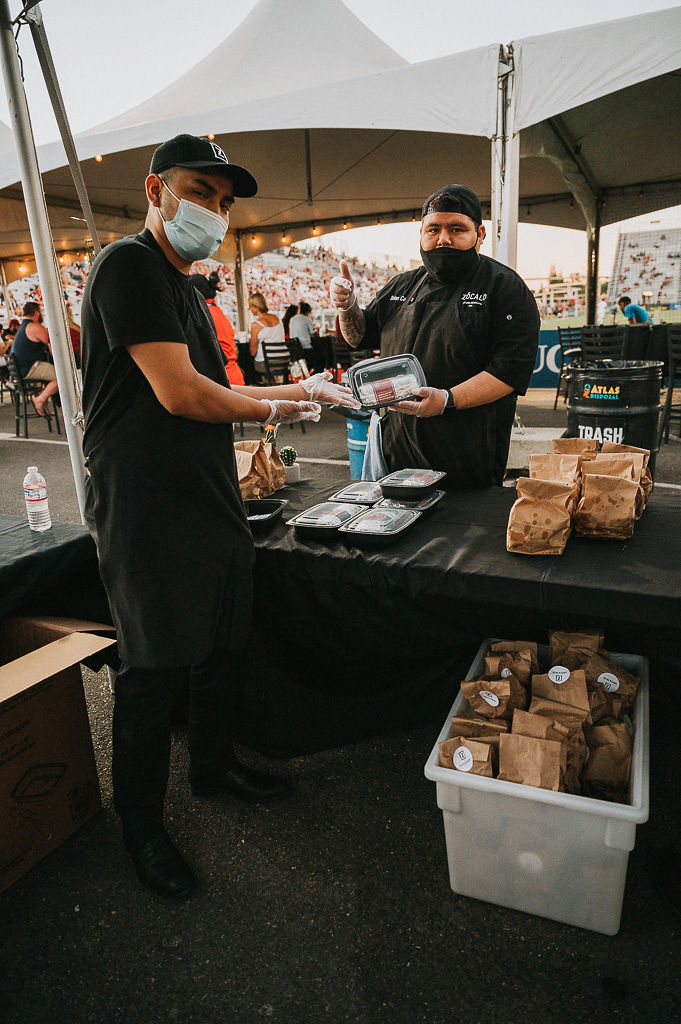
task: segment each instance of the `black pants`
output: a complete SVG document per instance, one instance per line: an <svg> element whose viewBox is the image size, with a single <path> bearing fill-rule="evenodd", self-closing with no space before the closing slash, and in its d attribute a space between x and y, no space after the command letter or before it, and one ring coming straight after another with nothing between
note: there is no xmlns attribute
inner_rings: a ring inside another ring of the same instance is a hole
<svg viewBox="0 0 681 1024"><path fill-rule="evenodd" d="M213 778L234 764L232 733L232 689L227 680L228 658L234 665L234 654L218 650L206 661L198 665L172 670L156 670L123 665L117 679L113 723L113 782L115 807L123 822L126 840L143 839L162 823L163 806L169 771L170 739L170 712L188 681L189 704L188 741L190 764L190 779L194 781Z"/></svg>

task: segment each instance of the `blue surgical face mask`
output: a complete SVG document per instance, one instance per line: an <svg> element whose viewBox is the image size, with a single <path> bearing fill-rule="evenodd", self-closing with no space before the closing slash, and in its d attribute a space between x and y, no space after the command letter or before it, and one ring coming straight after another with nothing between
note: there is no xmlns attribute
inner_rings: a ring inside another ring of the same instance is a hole
<svg viewBox="0 0 681 1024"><path fill-rule="evenodd" d="M161 216L166 236L176 253L184 259L190 261L205 259L213 254L223 241L227 228L225 221L221 216L205 208L186 199L177 197L167 183L161 179L163 184L178 202L178 209L172 220L166 220Z"/></svg>

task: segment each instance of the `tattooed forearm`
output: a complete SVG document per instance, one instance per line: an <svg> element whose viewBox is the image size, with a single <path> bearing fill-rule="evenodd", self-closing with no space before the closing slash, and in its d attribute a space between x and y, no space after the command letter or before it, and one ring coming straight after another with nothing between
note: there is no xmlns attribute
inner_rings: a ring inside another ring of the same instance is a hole
<svg viewBox="0 0 681 1024"><path fill-rule="evenodd" d="M364 315L358 304L354 303L348 310L339 310L339 321L342 333L349 346L356 348L364 337L366 330L366 325Z"/></svg>

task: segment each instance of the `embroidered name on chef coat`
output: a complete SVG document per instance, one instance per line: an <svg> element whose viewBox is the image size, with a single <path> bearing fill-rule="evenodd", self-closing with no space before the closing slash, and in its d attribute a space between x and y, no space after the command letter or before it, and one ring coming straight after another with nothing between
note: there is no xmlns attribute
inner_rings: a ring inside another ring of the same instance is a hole
<svg viewBox="0 0 681 1024"><path fill-rule="evenodd" d="M406 295L391 295L390 297L390 301L397 301L402 302L406 301Z"/></svg>
<svg viewBox="0 0 681 1024"><path fill-rule="evenodd" d="M487 293L481 293L467 292L462 297L462 306L482 306L488 296Z"/></svg>

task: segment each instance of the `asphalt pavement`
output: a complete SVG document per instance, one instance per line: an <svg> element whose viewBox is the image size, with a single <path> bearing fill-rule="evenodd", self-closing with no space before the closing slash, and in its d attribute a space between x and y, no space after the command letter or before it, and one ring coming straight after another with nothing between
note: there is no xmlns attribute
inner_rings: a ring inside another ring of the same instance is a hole
<svg viewBox="0 0 681 1024"><path fill-rule="evenodd" d="M319 1021L404 1024L519 1024L523 1022L672 1022L679 1019L680 863L670 847L677 842L681 771L673 678L652 680L651 822L639 827L629 866L620 933L611 938L453 894L449 885L441 810L422 770L445 716L417 728L275 764L298 786L290 801L269 807L193 797L188 784L184 734L174 736L167 806L167 826L202 878L201 890L189 901L170 903L141 889L121 845L118 823L112 809L110 763L112 698L106 674L83 673L105 810L0 897L0 1021L4 1024L167 1024L171 1022L206 1024L315 1024ZM53 519L79 521L67 449L41 422L30 420L30 440L13 440L14 418L6 399L0 406L0 512L23 514L22 481L26 466L37 464L46 477ZM330 481L346 471L345 420L327 410L318 426L283 428L279 443L294 443L302 460L303 474ZM520 404L526 426L564 424L565 410L552 411L552 394L532 394ZM681 442L671 441L658 457L658 482L681 485ZM304 649L304 636L288 655L313 660L319 653ZM338 624L340 659L344 641L341 611ZM266 765L261 757L242 751L253 764ZM452 702L460 680L452 679Z"/></svg>

